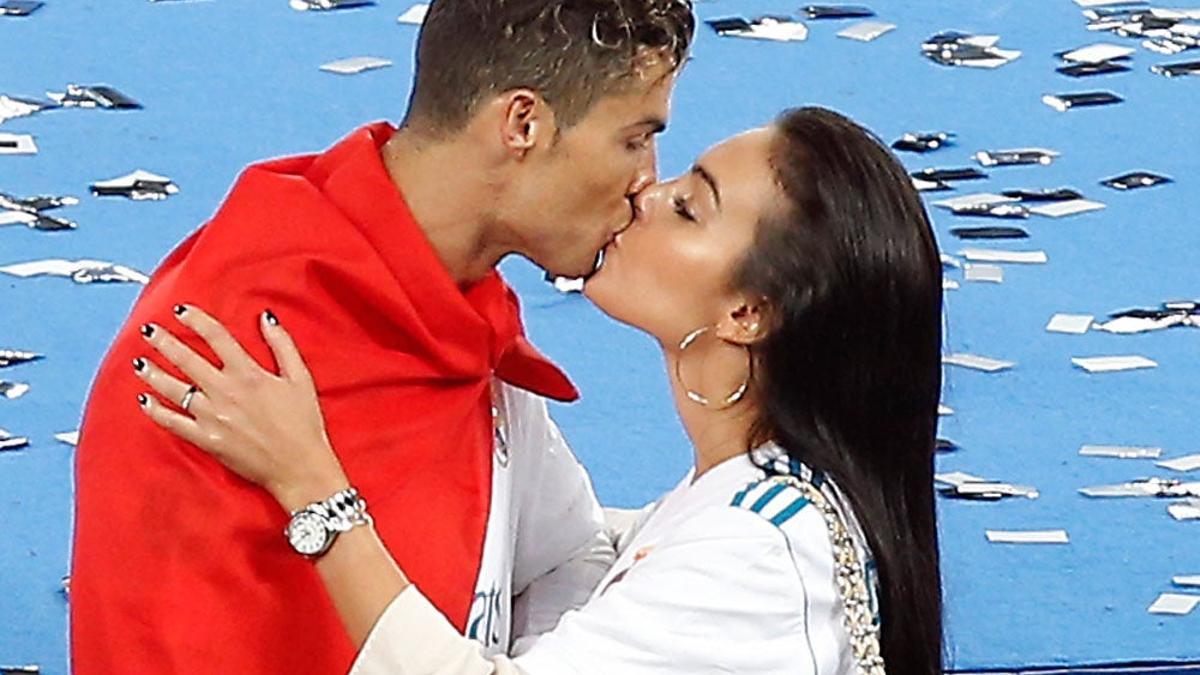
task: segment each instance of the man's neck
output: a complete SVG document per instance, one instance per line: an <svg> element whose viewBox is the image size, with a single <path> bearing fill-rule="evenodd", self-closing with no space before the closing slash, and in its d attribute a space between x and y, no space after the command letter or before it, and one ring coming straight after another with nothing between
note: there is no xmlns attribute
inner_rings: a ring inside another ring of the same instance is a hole
<svg viewBox="0 0 1200 675"><path fill-rule="evenodd" d="M466 143L452 141L435 144L415 142L412 131L400 128L381 150L383 162L393 182L402 194L419 227L454 280L462 288L469 287L489 274L509 250L495 238L496 226L488 221L489 201L494 192L487 178L486 171Z"/></svg>

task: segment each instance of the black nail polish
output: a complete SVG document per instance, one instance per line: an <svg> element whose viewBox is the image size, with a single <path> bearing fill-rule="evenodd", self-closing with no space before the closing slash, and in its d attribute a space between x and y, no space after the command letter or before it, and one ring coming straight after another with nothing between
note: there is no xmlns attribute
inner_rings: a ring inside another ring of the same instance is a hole
<svg viewBox="0 0 1200 675"><path fill-rule="evenodd" d="M181 304L176 304L173 309L174 314L179 317L182 317L186 312L188 308Z"/></svg>
<svg viewBox="0 0 1200 675"><path fill-rule="evenodd" d="M279 322L276 316L269 310L264 310L263 316L267 323L273 326L279 325Z"/></svg>
<svg viewBox="0 0 1200 675"><path fill-rule="evenodd" d="M141 326L140 331L144 337L149 338L153 336L155 331L155 327L151 324L148 323Z"/></svg>
<svg viewBox="0 0 1200 675"><path fill-rule="evenodd" d="M144 408L149 405L149 399L147 395L143 393L144 394L138 394L137 398L139 405Z"/></svg>
<svg viewBox="0 0 1200 675"><path fill-rule="evenodd" d="M134 369L138 372L142 372L146 367L146 362L144 359L139 357L132 360Z"/></svg>

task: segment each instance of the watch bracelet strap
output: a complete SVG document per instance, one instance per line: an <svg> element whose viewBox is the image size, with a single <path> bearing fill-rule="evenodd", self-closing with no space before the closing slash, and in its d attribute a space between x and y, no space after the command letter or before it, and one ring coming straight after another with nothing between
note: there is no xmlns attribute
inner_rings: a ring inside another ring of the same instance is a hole
<svg viewBox="0 0 1200 675"><path fill-rule="evenodd" d="M304 510L312 511L322 516L328 522L331 529L338 532L346 532L356 526L373 524L373 520L367 511L367 504L355 488L351 487L337 492L325 500L311 503Z"/></svg>

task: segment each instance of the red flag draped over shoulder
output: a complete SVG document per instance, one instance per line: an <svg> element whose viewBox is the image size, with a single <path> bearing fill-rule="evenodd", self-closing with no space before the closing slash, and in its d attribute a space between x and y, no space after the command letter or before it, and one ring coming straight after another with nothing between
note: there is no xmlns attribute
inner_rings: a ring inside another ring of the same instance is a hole
<svg viewBox="0 0 1200 675"><path fill-rule="evenodd" d="M359 130L325 153L253 165L241 176L216 216L169 255L146 288L99 370L86 408L77 457L77 503L70 606L73 673L248 673L327 674L347 672L355 653L312 564L290 550L281 534L288 517L265 492L239 479L198 449L156 427L137 408L136 395L145 388L130 370L132 358L150 353L137 328L154 321L199 345L171 316L174 303L193 303L219 318L261 363L275 366L258 330L258 314L269 307L293 335L315 378L330 437L351 479L369 501L382 539L412 579L461 630L465 623L481 557L490 498L492 433L489 392L492 375L555 399L575 399L573 385L524 339L516 297L495 272L465 291L456 286L418 227L382 163L379 150L395 130L383 122Z"/></svg>

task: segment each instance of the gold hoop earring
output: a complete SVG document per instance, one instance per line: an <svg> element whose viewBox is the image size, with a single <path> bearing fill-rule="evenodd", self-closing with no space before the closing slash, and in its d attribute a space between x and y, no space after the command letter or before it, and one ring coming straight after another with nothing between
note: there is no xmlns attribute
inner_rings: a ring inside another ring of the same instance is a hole
<svg viewBox="0 0 1200 675"><path fill-rule="evenodd" d="M681 365L685 351L702 335L711 330L711 327L702 327L693 331L684 337L679 346L679 353L675 363L675 376L688 398L699 405L716 410L726 410L741 401L749 390L749 386L753 376L753 354L749 345L736 345L745 350L747 358L747 375L744 381L730 394L724 397L720 406L713 407L710 400L706 397L692 390L684 381L681 370Z"/></svg>

